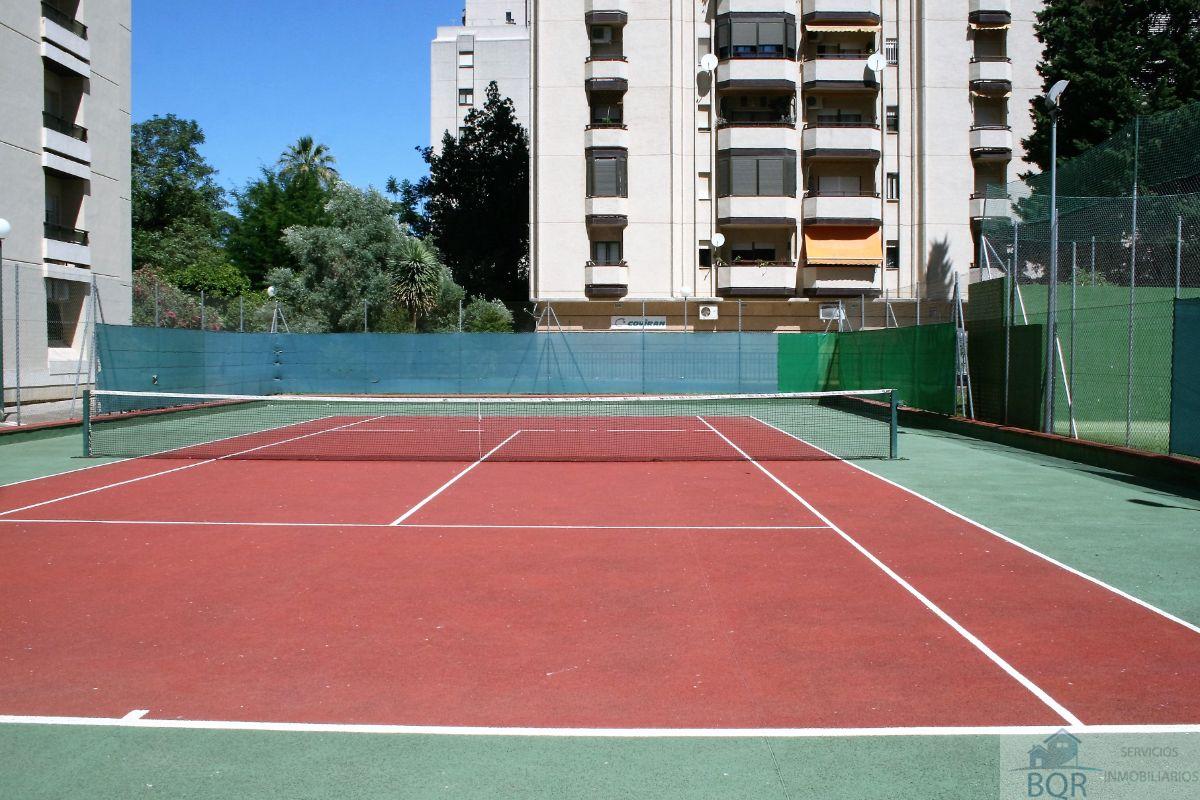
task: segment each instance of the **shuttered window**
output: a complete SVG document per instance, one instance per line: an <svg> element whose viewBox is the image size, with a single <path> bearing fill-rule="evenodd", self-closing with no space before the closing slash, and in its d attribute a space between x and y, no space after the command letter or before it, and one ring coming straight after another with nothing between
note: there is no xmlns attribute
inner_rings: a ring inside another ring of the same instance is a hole
<svg viewBox="0 0 1200 800"><path fill-rule="evenodd" d="M778 151L768 153L746 154L728 154L718 156L717 170L718 174L718 196L783 196L794 197L796 193L796 157L793 151Z"/></svg>
<svg viewBox="0 0 1200 800"><path fill-rule="evenodd" d="M588 151L587 194L592 197L627 197L627 158L626 151L618 149L592 149Z"/></svg>

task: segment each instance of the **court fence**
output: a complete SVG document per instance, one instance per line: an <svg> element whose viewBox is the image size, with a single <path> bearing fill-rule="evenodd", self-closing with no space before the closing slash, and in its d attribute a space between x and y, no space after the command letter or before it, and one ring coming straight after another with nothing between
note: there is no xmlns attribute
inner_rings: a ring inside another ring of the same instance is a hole
<svg viewBox="0 0 1200 800"><path fill-rule="evenodd" d="M1043 174L989 190L985 200L976 273L967 313L972 385L977 416L983 420L1158 453L1172 452L1173 348L1194 344L1181 341L1174 321L1179 300L1200 297L1200 156L1193 144L1200 135L1200 103L1132 122L1108 142L1059 167L1056 231L1052 228L1049 176Z"/></svg>

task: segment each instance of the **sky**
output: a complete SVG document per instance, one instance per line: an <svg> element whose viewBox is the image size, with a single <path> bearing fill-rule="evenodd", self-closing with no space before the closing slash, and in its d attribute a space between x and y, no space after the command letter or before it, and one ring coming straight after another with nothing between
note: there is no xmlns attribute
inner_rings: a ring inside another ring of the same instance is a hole
<svg viewBox="0 0 1200 800"><path fill-rule="evenodd" d="M438 25L453 25L461 18L462 0L133 0L133 121L171 113L198 121L208 139L201 152L218 171L218 181L227 188L238 188L275 162L284 148L306 133L330 147L342 176L354 185L382 187L389 176L414 179L425 173L425 166L414 147L428 145L429 105L429 46Z"/></svg>

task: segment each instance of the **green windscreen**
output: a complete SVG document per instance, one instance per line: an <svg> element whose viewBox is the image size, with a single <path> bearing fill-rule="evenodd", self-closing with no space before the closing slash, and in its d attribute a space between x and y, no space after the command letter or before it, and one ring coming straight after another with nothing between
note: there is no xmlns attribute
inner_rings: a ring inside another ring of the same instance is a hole
<svg viewBox="0 0 1200 800"><path fill-rule="evenodd" d="M1196 347L1200 340L1200 299L1176 300L1174 314L1174 334L1171 403L1170 449L1172 453L1200 457L1200 348Z"/></svg>

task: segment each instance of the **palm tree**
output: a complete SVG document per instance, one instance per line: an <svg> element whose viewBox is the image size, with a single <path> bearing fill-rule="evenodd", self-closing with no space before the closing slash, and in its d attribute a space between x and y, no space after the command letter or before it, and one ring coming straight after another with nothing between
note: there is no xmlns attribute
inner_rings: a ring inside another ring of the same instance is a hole
<svg viewBox="0 0 1200 800"><path fill-rule="evenodd" d="M314 175L325 188L329 188L338 180L339 174L335 167L336 159L331 153L327 145L316 143L312 136L301 136L295 144L289 146L281 156L278 162L281 174L286 178L308 174Z"/></svg>
<svg viewBox="0 0 1200 800"><path fill-rule="evenodd" d="M401 239L394 258L390 260L392 283L392 292L395 299L408 310L411 320L412 330L416 331L418 315L432 310L436 304L441 284L442 273L445 269L434 250L418 238L406 236Z"/></svg>

